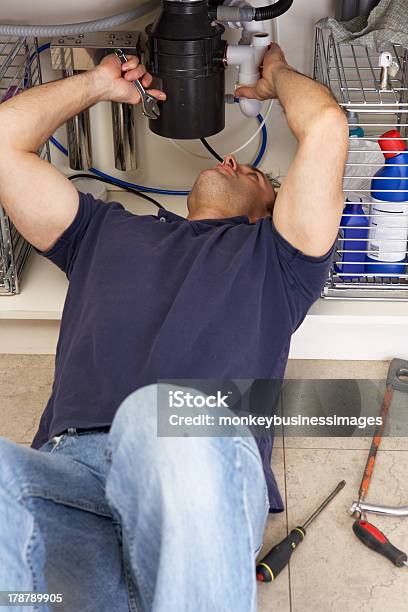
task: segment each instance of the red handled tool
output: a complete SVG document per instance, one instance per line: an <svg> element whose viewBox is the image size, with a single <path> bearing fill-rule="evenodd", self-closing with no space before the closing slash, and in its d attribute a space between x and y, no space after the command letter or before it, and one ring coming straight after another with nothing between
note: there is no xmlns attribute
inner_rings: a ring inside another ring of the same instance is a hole
<svg viewBox="0 0 408 612"><path fill-rule="evenodd" d="M408 566L408 555L395 547L381 531L372 524L365 520L365 505L368 511L369 504L363 504L368 491L374 468L377 454L384 431L393 396L394 390L408 393L408 385L406 379L408 371L408 362L400 359L393 359L390 364L387 376L386 388L380 414L381 422L375 430L359 490L358 501L353 503L351 513L356 519L353 525L353 530L355 534L366 546L390 560L397 567Z"/></svg>
<svg viewBox="0 0 408 612"><path fill-rule="evenodd" d="M356 535L366 546L390 560L395 566L399 567L408 566L408 558L407 554L393 546L384 534L377 528L369 522L360 519L355 521L353 525L353 530Z"/></svg>
<svg viewBox="0 0 408 612"><path fill-rule="evenodd" d="M386 383L386 388L381 408L379 415L380 419L380 423L376 428L372 440L359 490L358 495L358 500L352 508L352 514L355 518L359 518L362 513L359 509L360 504L362 504L366 498L374 469L378 450L383 436L392 401L394 390L398 391L408 393L408 385L407 381L408 369L408 361L395 358L390 363Z"/></svg>

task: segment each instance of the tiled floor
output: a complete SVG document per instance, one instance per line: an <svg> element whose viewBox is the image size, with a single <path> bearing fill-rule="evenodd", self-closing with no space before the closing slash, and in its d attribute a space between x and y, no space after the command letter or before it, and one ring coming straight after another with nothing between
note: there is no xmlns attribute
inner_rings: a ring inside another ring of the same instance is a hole
<svg viewBox="0 0 408 612"><path fill-rule="evenodd" d="M265 539L265 550L285 536L287 531L303 521L343 477L348 484L321 516L310 528L306 539L295 553L289 567L271 584L260 584L258 612L384 612L405 612L408 608L408 568L398 569L386 560L365 548L352 534L352 520L346 512L356 495L370 440L364 438L278 438L273 455L273 468L287 506L284 513L269 517ZM36 429L41 412L50 392L54 357L34 356L0 355L0 434L21 443L29 444ZM406 477L408 462L408 445L404 439L390 438L384 440L369 495L371 500L396 505L408 503L408 485ZM385 379L388 364L384 362L296 362L288 363L287 378L354 378ZM408 519L395 519L387 517L375 517L372 521L389 536L395 544L403 550L408 550Z"/></svg>

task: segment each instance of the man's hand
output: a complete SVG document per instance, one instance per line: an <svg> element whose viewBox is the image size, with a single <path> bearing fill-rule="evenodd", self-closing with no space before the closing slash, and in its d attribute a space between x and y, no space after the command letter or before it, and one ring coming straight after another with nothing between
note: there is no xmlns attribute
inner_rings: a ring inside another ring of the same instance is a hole
<svg viewBox="0 0 408 612"><path fill-rule="evenodd" d="M276 43L272 43L269 49L265 54L261 68L261 77L254 86L244 86L238 87L235 91L236 97L245 97L250 99L265 100L277 97L275 78L278 71L283 70L294 70L287 62L284 54L280 46Z"/></svg>
<svg viewBox="0 0 408 612"><path fill-rule="evenodd" d="M129 56L127 63L121 64L115 54L110 54L104 58L100 64L92 71L102 85L105 92L104 99L111 101L122 102L132 104L136 104L140 103L141 99L140 95L134 86L132 81L139 79L144 87L148 92L159 100L166 100L166 94L160 90L154 89L148 89L152 82L153 78L151 74L147 72L145 66L139 63L139 59L134 56Z"/></svg>
<svg viewBox="0 0 408 612"><path fill-rule="evenodd" d="M43 251L50 248L73 220L78 209L79 195L73 184L54 167L38 157L37 152L42 145L56 129L70 118L99 102L105 100L137 104L142 100L132 82L138 77L146 89L150 87L153 79L136 57L130 56L129 61L122 65L114 54L105 57L99 66L92 70L81 72L73 76L35 87L23 92L0 105L0 131L2 140L0 150L0 199L13 223L24 237L36 247ZM148 91L160 100L165 100L165 93L154 89Z"/></svg>
<svg viewBox="0 0 408 612"><path fill-rule="evenodd" d="M320 257L328 252L336 237L343 207L342 182L348 148L348 127L346 117L329 90L321 84L301 74L287 64L284 54L278 45L273 44L264 57L261 77L253 87L238 87L236 95L263 100L277 97L282 107L289 126L298 142L298 148L275 202L273 214L274 225L281 235L298 250L313 257Z"/></svg>

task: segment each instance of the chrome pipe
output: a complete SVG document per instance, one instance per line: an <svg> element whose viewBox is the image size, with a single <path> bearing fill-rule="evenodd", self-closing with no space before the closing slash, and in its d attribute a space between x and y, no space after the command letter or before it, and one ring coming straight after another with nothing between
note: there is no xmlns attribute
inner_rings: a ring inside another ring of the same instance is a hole
<svg viewBox="0 0 408 612"><path fill-rule="evenodd" d="M352 505L350 512L352 515L355 512L360 514L371 513L381 515L395 516L402 517L408 517L408 506L404 506L394 507L377 504L371 504L363 502L355 501Z"/></svg>
<svg viewBox="0 0 408 612"><path fill-rule="evenodd" d="M134 106L129 104L114 102L111 103L112 111L112 120L115 167L117 170L126 171L138 169L138 161L136 151L136 140L135 119Z"/></svg>
<svg viewBox="0 0 408 612"><path fill-rule="evenodd" d="M69 164L71 169L80 171L87 170L92 166L90 126L89 117L89 110L87 109L67 121L66 125L67 131L67 137Z"/></svg>
<svg viewBox="0 0 408 612"><path fill-rule="evenodd" d="M92 165L91 141L90 120L89 109L86 109L66 122L68 155L70 168L79 171L88 170ZM64 78L75 74L78 72L71 69L65 69L63 73Z"/></svg>

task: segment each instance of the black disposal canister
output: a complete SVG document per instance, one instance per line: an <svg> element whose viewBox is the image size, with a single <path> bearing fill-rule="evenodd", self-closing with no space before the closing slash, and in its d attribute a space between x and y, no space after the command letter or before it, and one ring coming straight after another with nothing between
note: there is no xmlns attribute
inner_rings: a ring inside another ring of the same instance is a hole
<svg viewBox="0 0 408 612"><path fill-rule="evenodd" d="M156 20L149 29L149 70L155 78L155 84L165 91L168 100L159 103L160 117L156 120L149 120L149 127L155 133L164 137L179 139L196 139L213 135L221 131L225 124L225 73L224 58L226 42L221 39L224 29L220 24L213 24L209 16L207 2L200 0L179 1L164 0L161 11Z"/></svg>

